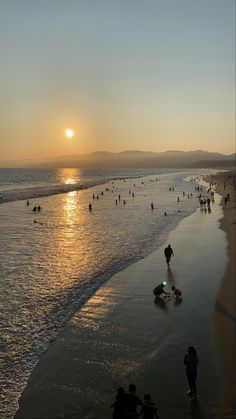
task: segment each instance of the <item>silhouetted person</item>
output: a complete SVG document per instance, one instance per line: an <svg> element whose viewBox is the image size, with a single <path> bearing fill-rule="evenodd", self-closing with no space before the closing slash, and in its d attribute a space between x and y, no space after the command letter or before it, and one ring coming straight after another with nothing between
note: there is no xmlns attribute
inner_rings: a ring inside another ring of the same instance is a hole
<svg viewBox="0 0 236 419"><path fill-rule="evenodd" d="M28 199L27 202L27 206L31 205L30 204Z"/></svg>
<svg viewBox="0 0 236 419"><path fill-rule="evenodd" d="M152 201L151 206L152 211L154 209L154 205Z"/></svg>
<svg viewBox="0 0 236 419"><path fill-rule="evenodd" d="M184 358L184 363L186 367L186 374L188 379L189 387L189 391L186 393L191 397L192 397L191 401L197 401L197 389L196 385L197 371L198 361L197 352L193 346L189 346Z"/></svg>
<svg viewBox="0 0 236 419"><path fill-rule="evenodd" d="M178 204L179 203L180 199L178 195L177 200Z"/></svg>
<svg viewBox="0 0 236 419"><path fill-rule="evenodd" d="M41 206L39 205L37 209L38 209L38 212L42 211L41 210Z"/></svg>
<svg viewBox="0 0 236 419"><path fill-rule="evenodd" d="M91 213L92 209L92 204L90 202L89 206L89 210Z"/></svg>
<svg viewBox="0 0 236 419"><path fill-rule="evenodd" d="M124 199L123 202L124 206L126 203L126 201Z"/></svg>
<svg viewBox="0 0 236 419"><path fill-rule="evenodd" d="M143 403L136 395L136 387L134 384L130 384L129 387L129 393L127 394L125 394L124 403L124 416L125 418L129 418L138 419L139 413L138 415L137 408L138 406L142 406L144 404Z"/></svg>
<svg viewBox="0 0 236 419"><path fill-rule="evenodd" d="M164 212L164 216L167 216L167 212Z"/></svg>
<svg viewBox="0 0 236 419"><path fill-rule="evenodd" d="M35 212L37 211L37 207L35 205L32 211Z"/></svg>
<svg viewBox="0 0 236 419"><path fill-rule="evenodd" d="M152 402L150 394L146 394L145 396L144 394L144 402L141 410L141 414L143 419L158 419L157 408L155 403L153 402Z"/></svg>
<svg viewBox="0 0 236 419"><path fill-rule="evenodd" d="M118 204L118 202L116 198L115 202L117 206Z"/></svg>
<svg viewBox="0 0 236 419"><path fill-rule="evenodd" d="M166 262L168 266L169 266L169 265L171 258L172 254L174 257L174 254L173 249L172 249L170 244L169 243L168 248L167 246L164 250L164 254L166 258Z"/></svg>
<svg viewBox="0 0 236 419"><path fill-rule="evenodd" d="M164 288L166 285L166 281L163 281L162 283L157 286L153 289L153 294L157 297L164 299L165 297L170 295L169 293L164 290Z"/></svg>
<svg viewBox="0 0 236 419"><path fill-rule="evenodd" d="M124 406L125 396L125 392L123 387L119 387L121 388L118 388L116 398L115 396L115 401L111 404L111 408L114 408L112 418L115 419L124 419Z"/></svg>
<svg viewBox="0 0 236 419"><path fill-rule="evenodd" d="M118 196L119 202L121 198L120 195L120 193Z"/></svg>

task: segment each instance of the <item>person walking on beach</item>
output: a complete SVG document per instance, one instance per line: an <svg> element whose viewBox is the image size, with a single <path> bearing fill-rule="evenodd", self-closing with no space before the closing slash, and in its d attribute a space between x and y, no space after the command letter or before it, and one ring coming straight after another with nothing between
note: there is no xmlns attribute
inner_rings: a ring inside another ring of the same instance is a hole
<svg viewBox="0 0 236 419"><path fill-rule="evenodd" d="M164 248L164 253L166 260L167 265L169 266L170 260L172 255L174 256L173 248L172 250L170 243L167 248L166 246L165 250Z"/></svg>
<svg viewBox="0 0 236 419"><path fill-rule="evenodd" d="M143 403L136 394L136 387L134 384L130 384L129 387L129 393L125 394L124 401L124 418L127 418L138 419L139 414L136 407L144 405L143 404Z"/></svg>
<svg viewBox="0 0 236 419"><path fill-rule="evenodd" d="M189 386L189 390L187 393L191 398L191 402L194 402L198 400L197 395L197 389L196 384L197 372L198 360L197 353L196 349L192 346L189 346L184 358L184 363L186 367L186 373L188 380Z"/></svg>

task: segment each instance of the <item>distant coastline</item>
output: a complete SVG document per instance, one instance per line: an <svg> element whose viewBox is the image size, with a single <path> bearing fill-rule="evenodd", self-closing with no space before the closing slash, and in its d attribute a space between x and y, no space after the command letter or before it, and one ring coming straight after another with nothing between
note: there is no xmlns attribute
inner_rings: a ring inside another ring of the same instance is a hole
<svg viewBox="0 0 236 419"><path fill-rule="evenodd" d="M30 159L7 161L0 161L0 168L91 168L99 169L130 168L216 168L223 168L236 166L236 157L235 153L227 155L215 152L209 152L200 150L186 152L182 151L167 151L162 153L138 151L123 151L118 153L114 153L105 151L99 151L86 154L69 155L50 159Z"/></svg>

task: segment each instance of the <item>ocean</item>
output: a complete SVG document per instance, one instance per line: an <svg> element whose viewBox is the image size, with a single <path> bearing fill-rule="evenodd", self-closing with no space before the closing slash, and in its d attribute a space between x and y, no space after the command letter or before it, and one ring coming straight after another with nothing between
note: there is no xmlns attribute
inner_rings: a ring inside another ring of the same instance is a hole
<svg viewBox="0 0 236 419"><path fill-rule="evenodd" d="M148 169L96 170L66 169L0 169L0 229L1 233L0 256L1 265L0 282L0 312L1 322L0 345L0 393L0 417L12 417L17 408L17 402L31 372L42 354L73 314L77 312L101 284L126 267L151 253L163 244L169 232L174 229L181 220L191 214L199 207L198 192L196 186L202 176L215 171L206 169L187 170L175 169ZM41 211L31 211L40 205ZM88 207L91 202L92 212ZM204 186L201 194L205 194Z"/></svg>

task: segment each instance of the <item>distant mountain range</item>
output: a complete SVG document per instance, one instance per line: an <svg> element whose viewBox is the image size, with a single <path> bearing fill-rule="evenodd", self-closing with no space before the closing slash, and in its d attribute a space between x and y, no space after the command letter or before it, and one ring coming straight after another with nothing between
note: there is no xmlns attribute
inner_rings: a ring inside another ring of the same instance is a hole
<svg viewBox="0 0 236 419"><path fill-rule="evenodd" d="M175 168L212 167L221 167L234 166L236 162L236 155L235 154L226 155L215 152L210 152L199 150L187 152L179 151L167 151L162 153L138 151L126 151L115 153L104 151L99 151L81 155L69 155L51 159L31 160L0 161L0 167L35 168L64 168L68 167L89 168L158 168L171 167Z"/></svg>

